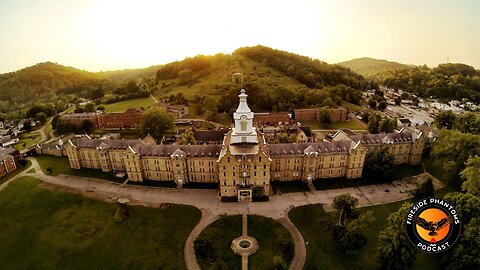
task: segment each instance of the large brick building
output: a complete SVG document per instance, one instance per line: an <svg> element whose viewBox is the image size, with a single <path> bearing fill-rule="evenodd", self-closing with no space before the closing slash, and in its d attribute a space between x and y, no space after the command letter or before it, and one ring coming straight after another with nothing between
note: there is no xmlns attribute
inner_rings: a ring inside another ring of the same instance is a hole
<svg viewBox="0 0 480 270"><path fill-rule="evenodd" d="M291 118L289 114L285 112L281 112L277 113L254 113L254 124L259 125L279 126L283 126L291 124Z"/></svg>
<svg viewBox="0 0 480 270"><path fill-rule="evenodd" d="M94 128L98 128L98 122L97 113L89 112L91 113L77 113L65 114L61 115L61 120L62 118L63 122L68 123L75 126L81 126L83 121L88 121L92 123Z"/></svg>
<svg viewBox="0 0 480 270"><path fill-rule="evenodd" d="M0 177L2 177L16 170L17 168L14 158L12 155L0 155Z"/></svg>
<svg viewBox="0 0 480 270"><path fill-rule="evenodd" d="M399 133L391 133L380 136L372 135L366 136L354 134L336 134L333 142L310 142L290 144L267 144L263 134L252 125L254 116L247 104L245 91L241 90L239 106L234 114L234 126L224 137L222 144L204 145L156 145L153 141L125 140L99 140L85 139L69 140L65 147L71 167L75 169L88 168L100 169L103 171L126 172L130 181L142 182L146 180L161 181L173 181L179 184L191 182L218 183L220 197L235 197L239 200L251 200L253 191L269 194L272 181L290 181L294 180L311 181L318 179L339 177L354 178L361 177L366 153L386 144L391 148L397 163L418 164L420 155L423 149L423 132L416 133L403 130Z"/></svg>
<svg viewBox="0 0 480 270"><path fill-rule="evenodd" d="M313 108L308 108L304 109L295 109L294 111L294 115L295 121L314 121L318 119L319 111L319 109ZM348 119L348 109L339 107L340 108L332 108L328 109L331 115L333 123L334 122L347 121Z"/></svg>
<svg viewBox="0 0 480 270"><path fill-rule="evenodd" d="M134 108L130 108L123 112L104 113L97 116L98 120L98 126L102 128L109 129L135 129L141 122L142 111Z"/></svg>

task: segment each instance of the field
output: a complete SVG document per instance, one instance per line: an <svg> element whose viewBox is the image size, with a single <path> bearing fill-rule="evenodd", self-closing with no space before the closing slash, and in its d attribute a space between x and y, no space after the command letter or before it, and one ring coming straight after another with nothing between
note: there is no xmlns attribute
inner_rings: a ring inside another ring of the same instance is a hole
<svg viewBox="0 0 480 270"><path fill-rule="evenodd" d="M154 102L153 98L149 97L144 97L146 98L140 98L128 100L123 101L110 104L102 104L105 108L107 112L123 112L127 110L129 108L142 108L146 109L151 107L155 102Z"/></svg>
<svg viewBox="0 0 480 270"><path fill-rule="evenodd" d="M39 181L29 177L24 177L11 183L0 195L0 227L0 264L3 270L16 269L185 269L183 253L183 246L188 235L200 218L201 214L199 210L188 206L171 205L161 209L157 209L129 206L129 217L124 223L116 223L113 218L116 208L114 204L98 201L67 193L52 191L39 187Z"/></svg>
<svg viewBox="0 0 480 270"><path fill-rule="evenodd" d="M288 269L288 266L293 258L293 244L290 236L287 230L281 225L272 219L259 216L248 216L248 235L252 236L258 241L260 248L256 253L249 257L249 269L254 269L258 270L267 269ZM197 240L201 239L207 243L207 249L197 250L197 259L202 269L241 269L241 257L233 252L230 247L233 239L241 235L242 231L242 217L237 215L235 216L225 216L220 219L209 226L202 232ZM202 257L201 253L210 254Z"/></svg>
<svg viewBox="0 0 480 270"><path fill-rule="evenodd" d="M20 151L24 149L26 149L36 144L41 141L41 136L39 132L37 131L31 131L33 132L23 133L20 137L20 138L19 142L14 145L15 148Z"/></svg>
<svg viewBox="0 0 480 270"><path fill-rule="evenodd" d="M119 179L114 176L112 172L102 172L101 170L84 168L80 170L72 169L70 166L69 161L67 157L58 157L46 155L41 155L35 157L39 164L42 170L45 174L54 176L61 174L74 175L78 176L87 177L99 178L117 182L123 182L123 179Z"/></svg>

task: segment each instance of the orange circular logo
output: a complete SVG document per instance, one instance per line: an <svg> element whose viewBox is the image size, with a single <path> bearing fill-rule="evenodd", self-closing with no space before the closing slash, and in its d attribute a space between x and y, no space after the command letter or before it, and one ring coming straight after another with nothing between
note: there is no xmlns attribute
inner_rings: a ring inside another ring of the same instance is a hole
<svg viewBox="0 0 480 270"><path fill-rule="evenodd" d="M417 202L410 210L408 213L405 228L410 241L419 249L425 252L432 253L439 253L444 251L454 244L458 238L460 233L460 222L457 211L455 209L450 203L438 198L427 198Z"/></svg>

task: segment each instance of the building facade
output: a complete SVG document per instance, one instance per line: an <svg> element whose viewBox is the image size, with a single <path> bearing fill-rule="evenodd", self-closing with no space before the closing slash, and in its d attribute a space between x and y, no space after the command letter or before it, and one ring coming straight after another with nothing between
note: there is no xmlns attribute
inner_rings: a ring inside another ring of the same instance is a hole
<svg viewBox="0 0 480 270"><path fill-rule="evenodd" d="M112 130L119 129L135 129L141 122L142 111L134 108L129 108L125 112L113 113L105 113L98 115L98 126L103 128Z"/></svg>
<svg viewBox="0 0 480 270"><path fill-rule="evenodd" d="M264 135L253 126L254 115L248 106L246 93L243 89L239 95L240 103L234 114L234 127L225 134L222 144L184 145L157 145L153 140L98 140L86 138L68 141L65 145L66 152L70 162L70 166L75 169L88 168L100 169L106 172L126 172L130 181L140 182L148 180L157 181L173 181L180 185L191 182L218 183L220 197L235 197L240 201L250 201L255 194L267 195L271 194L271 182L276 181L291 181L295 180L308 181L337 177L354 178L361 177L366 153L386 144L391 148L396 157L396 163L418 164L423 148L422 135L414 135L405 131L383 135L377 138L376 135L336 134L332 142L313 142L274 144L267 144Z"/></svg>

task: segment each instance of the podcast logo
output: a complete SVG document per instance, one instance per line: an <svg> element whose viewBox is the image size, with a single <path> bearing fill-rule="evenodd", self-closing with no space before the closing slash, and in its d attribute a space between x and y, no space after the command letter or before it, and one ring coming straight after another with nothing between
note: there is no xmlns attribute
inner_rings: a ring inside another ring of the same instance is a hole
<svg viewBox="0 0 480 270"><path fill-rule="evenodd" d="M429 253L440 253L451 247L457 240L460 234L460 222L457 211L455 209L451 204L439 198L426 198L415 203L408 213L405 226L408 237L412 244L420 250Z"/></svg>

